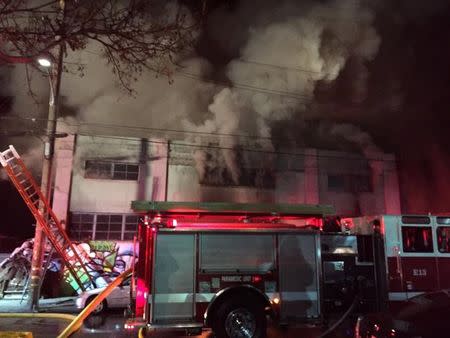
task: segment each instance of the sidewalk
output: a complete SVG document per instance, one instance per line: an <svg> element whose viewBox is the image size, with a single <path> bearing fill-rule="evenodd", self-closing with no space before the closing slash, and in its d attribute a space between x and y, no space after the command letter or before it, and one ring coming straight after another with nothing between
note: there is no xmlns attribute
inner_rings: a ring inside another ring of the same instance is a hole
<svg viewBox="0 0 450 338"><path fill-rule="evenodd" d="M39 307L39 312L55 311L62 312L78 312L75 306L75 301L76 297L59 297L61 298L56 298L40 299L38 309ZM21 303L21 299L12 299L4 298L0 300L0 313L11 312L31 312L27 304L27 299L25 298Z"/></svg>
<svg viewBox="0 0 450 338"><path fill-rule="evenodd" d="M37 318L2 318L0 321L0 337L2 332L31 332L34 338L50 338L57 337L59 333L61 333L67 325L69 321L55 319Z"/></svg>

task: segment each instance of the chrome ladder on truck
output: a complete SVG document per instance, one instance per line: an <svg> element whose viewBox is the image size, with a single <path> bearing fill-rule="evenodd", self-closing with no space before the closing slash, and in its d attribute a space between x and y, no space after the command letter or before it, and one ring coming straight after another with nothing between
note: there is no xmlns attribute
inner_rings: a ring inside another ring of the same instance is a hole
<svg viewBox="0 0 450 338"><path fill-rule="evenodd" d="M60 256L76 283L75 290L79 293L88 289L94 285L92 278L87 269L80 255L84 250L73 245L50 206L48 201L43 194L19 155L11 144L8 149L0 153L0 161L2 165L6 170L8 175L38 223L40 224L44 232L56 251Z"/></svg>

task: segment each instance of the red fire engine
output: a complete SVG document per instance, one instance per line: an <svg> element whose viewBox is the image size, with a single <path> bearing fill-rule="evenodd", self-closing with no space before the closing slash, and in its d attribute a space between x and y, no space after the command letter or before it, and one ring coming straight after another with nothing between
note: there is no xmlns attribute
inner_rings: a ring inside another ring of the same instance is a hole
<svg viewBox="0 0 450 338"><path fill-rule="evenodd" d="M393 307L396 302L402 302L422 293L436 291L450 288L450 216L416 215L405 215L399 216L383 215L381 216L361 217L348 220L350 232L357 234L372 234L374 229L379 231L384 239L385 265L384 270L387 276L387 297Z"/></svg>
<svg viewBox="0 0 450 338"><path fill-rule="evenodd" d="M139 228L139 261L136 268L137 281L135 318L155 328L162 327L175 327L193 331L210 326L218 337L262 337L266 326L266 314L270 314L280 324L300 323L319 324L323 322L325 313L346 309L353 300L351 290L355 281L352 276L359 270L373 270L373 263L356 265L357 236L339 234L325 235L320 234L323 217L333 213L332 207L322 206L203 203L133 202L133 209L144 214L144 221ZM375 302L369 297L366 302Z"/></svg>
<svg viewBox="0 0 450 338"><path fill-rule="evenodd" d="M265 335L267 314L279 325L301 324L320 325L350 313L363 313L386 310L390 301L403 301L419 293L449 287L450 244L450 217L416 216L389 216L365 217L341 220L342 230L337 232L325 232L327 216L334 213L330 206L304 206L300 205L154 202L135 201L131 207L143 215L139 230L140 257L135 273L137 282L134 319L128 322L128 327L141 324L153 328L176 328L198 333L203 327L210 327L217 337L261 337Z"/></svg>

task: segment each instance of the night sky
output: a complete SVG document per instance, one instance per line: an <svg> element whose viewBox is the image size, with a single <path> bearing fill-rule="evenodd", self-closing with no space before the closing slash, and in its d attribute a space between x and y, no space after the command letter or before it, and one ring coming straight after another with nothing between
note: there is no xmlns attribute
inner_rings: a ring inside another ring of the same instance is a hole
<svg viewBox="0 0 450 338"><path fill-rule="evenodd" d="M370 57L361 57L356 51L347 55L338 75L331 81L317 80L312 92L313 100L311 105L293 112L288 119L270 122L271 136L277 139L275 146L290 144L327 147L331 142L318 134L325 126L340 123L352 124L371 134L374 143L385 152L394 153L398 160L403 213L450 212L450 143L449 139L450 111L450 4L446 1L376 1L370 11L374 17L372 25L379 38L379 44ZM197 6L198 2L184 0L184 4L188 6L194 18L201 18L202 26L193 54L207 60L212 66L207 78L223 83L232 83L225 68L233 60L239 58L250 37L250 32L254 27L257 31L276 23L283 23L303 14L302 1L207 1L205 7ZM25 238L33 235L33 220L18 194L8 181L0 181L0 234ZM0 143L2 150L18 139L5 136L11 126L1 123L0 128ZM306 131L299 140L296 133L299 126L305 129L318 124L323 127ZM0 65L4 72L0 74L0 92L7 78L5 65ZM324 0L304 2L309 5L327 5L336 3ZM299 9L290 11L288 16L279 8L298 5ZM6 108L0 111L0 116L9 116ZM66 114L77 114L77 109L67 110ZM249 3L259 5L250 11ZM353 16L344 20L356 20L361 19ZM323 41L322 52L328 46ZM325 41L327 32L320 37ZM291 131L289 125L297 126ZM372 2L353 1L366 4ZM20 131L20 125L13 126ZM337 18L329 17L330 22Z"/></svg>

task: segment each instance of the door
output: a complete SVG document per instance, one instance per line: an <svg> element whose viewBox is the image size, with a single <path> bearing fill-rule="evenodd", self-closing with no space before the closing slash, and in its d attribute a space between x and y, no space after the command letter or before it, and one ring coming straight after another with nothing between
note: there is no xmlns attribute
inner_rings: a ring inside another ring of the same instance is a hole
<svg viewBox="0 0 450 338"><path fill-rule="evenodd" d="M303 320L307 318L316 318L320 315L318 272L322 270L319 263L320 253L318 243L318 234L310 233L312 234L280 234L278 238L279 268L281 308L281 321L283 322Z"/></svg>
<svg viewBox="0 0 450 338"><path fill-rule="evenodd" d="M404 215L401 228L402 244L402 253L401 264L403 275L404 283L403 287L406 293L406 298L410 298L420 292L433 291L438 289L438 275L436 263L435 244L433 230L429 217L405 217ZM425 221L420 222L421 218Z"/></svg>
<svg viewBox="0 0 450 338"><path fill-rule="evenodd" d="M437 259L438 281L438 285L440 289L449 289L450 287L450 225L450 217L446 216L447 217L436 217L436 225L435 229L437 245Z"/></svg>
<svg viewBox="0 0 450 338"><path fill-rule="evenodd" d="M155 246L155 254L154 277L152 297L153 306L152 307L152 323L184 322L193 320L195 314L194 311L195 297L194 293L195 247L195 234L191 233L165 233L161 230L157 236Z"/></svg>

